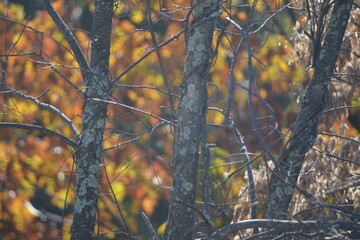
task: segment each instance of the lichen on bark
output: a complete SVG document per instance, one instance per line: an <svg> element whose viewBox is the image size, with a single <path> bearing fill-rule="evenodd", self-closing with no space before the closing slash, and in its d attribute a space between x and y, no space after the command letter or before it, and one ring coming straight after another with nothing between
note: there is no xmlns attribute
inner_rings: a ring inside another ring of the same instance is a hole
<svg viewBox="0 0 360 240"><path fill-rule="evenodd" d="M94 229L96 217L98 193L99 173L99 168L101 161L102 148L104 129L107 116L107 104L103 102L95 102L92 98L107 100L111 93L111 83L108 76L110 45L114 0L95 0L92 44L90 69L83 76L86 89L83 108L83 126L78 148L75 154L76 166L76 194L74 212L74 218L71 230L71 240L90 239L94 239Z"/></svg>
<svg viewBox="0 0 360 240"><path fill-rule="evenodd" d="M192 239L194 223L194 208L197 181L198 163L198 152L200 137L205 125L206 105L206 78L211 65L210 62L212 58L212 39L216 17L213 13L219 8L219 0L200 0L196 2L193 15L194 19L186 34L187 38L187 47L186 63L184 69L181 97L178 112L174 143L174 154L172 166L173 176L172 196L171 198L167 225L165 233L165 239L170 240L174 239L181 240L185 240ZM214 6L212 9L208 6Z"/></svg>

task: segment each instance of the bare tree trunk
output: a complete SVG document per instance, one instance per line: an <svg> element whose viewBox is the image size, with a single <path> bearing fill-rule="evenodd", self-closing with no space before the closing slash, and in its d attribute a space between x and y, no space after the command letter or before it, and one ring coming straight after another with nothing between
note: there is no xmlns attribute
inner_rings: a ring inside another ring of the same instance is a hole
<svg viewBox="0 0 360 240"><path fill-rule="evenodd" d="M171 240L175 239L180 240L182 239L187 240L192 239L194 224L194 207L197 181L199 144L202 132L205 125L206 107L206 78L211 65L212 53L212 39L216 17L219 13L218 0L197 0L194 10L194 18L186 33L187 39L187 52L183 80L181 98L178 113L174 144L173 171L173 185L167 226L164 239Z"/></svg>
<svg viewBox="0 0 360 240"><path fill-rule="evenodd" d="M86 89L82 115L83 123L83 127L78 149L75 156L76 162L76 194L73 224L71 230L71 240L84 239L94 239L94 230L97 208L99 175L98 177L99 166L101 162L103 137L105 124L107 116L107 103L91 100L95 98L107 100L111 92L111 83L108 77L111 32L113 11L113 0L95 0L95 6L92 36L90 73L85 75L84 78Z"/></svg>
<svg viewBox="0 0 360 240"><path fill-rule="evenodd" d="M288 210L292 195L295 187L290 183L296 183L306 153L313 145L317 136L317 129L320 116L326 104L328 92L328 88L333 72L334 74L336 60L340 49L352 6L354 0L336 0L333 9L326 36L316 65L314 74L306 91L305 95L302 99L298 117L293 127L293 132L290 138L287 148L283 151L278 160L270 182L270 197L266 214L266 218L283 219L287 219Z"/></svg>

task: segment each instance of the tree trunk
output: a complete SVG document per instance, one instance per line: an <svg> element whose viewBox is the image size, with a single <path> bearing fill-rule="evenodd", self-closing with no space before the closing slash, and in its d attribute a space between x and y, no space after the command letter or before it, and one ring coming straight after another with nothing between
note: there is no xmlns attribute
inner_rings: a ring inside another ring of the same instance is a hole
<svg viewBox="0 0 360 240"><path fill-rule="evenodd" d="M194 224L194 207L197 181L199 144L202 131L205 125L206 107L206 79L211 65L212 53L212 39L216 17L219 13L218 0L197 0L193 14L194 18L186 33L187 47L187 52L180 100L174 142L174 154L172 166L173 175L172 198L171 196L167 227L165 233L165 239L170 240L187 240L192 239Z"/></svg>
<svg viewBox="0 0 360 240"><path fill-rule="evenodd" d="M76 195L74 211L74 218L71 230L71 240L84 239L89 240L94 238L94 229L97 209L99 174L99 166L101 162L103 137L105 124L107 116L107 104L102 102L91 100L95 98L107 100L111 92L111 84L108 78L111 31L113 11L113 0L95 0L95 7L91 46L91 56L90 73L84 75L84 80L86 88L82 117L83 123L82 132L78 149L75 154L76 166Z"/></svg>
<svg viewBox="0 0 360 240"><path fill-rule="evenodd" d="M324 109L327 100L328 88L330 81L335 69L335 65L347 24L353 2L353 0L336 0L334 5L326 35L313 76L302 100L298 116L293 128L293 131L288 144L288 147L283 151L275 165L276 166L271 178L270 185L270 197L265 218L283 219L287 219L289 205L295 187L291 183L296 183L306 153L313 145L317 136L317 129L321 113Z"/></svg>

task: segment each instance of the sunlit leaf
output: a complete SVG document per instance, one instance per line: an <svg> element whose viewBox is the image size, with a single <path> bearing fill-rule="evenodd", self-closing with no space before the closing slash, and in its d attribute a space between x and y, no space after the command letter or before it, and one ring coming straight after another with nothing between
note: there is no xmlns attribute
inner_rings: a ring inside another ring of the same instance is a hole
<svg viewBox="0 0 360 240"><path fill-rule="evenodd" d="M159 235L163 234L165 232L166 226L166 222L163 223L158 227L157 232Z"/></svg>
<svg viewBox="0 0 360 240"><path fill-rule="evenodd" d="M115 181L111 183L111 186L114 192L115 193L118 200L118 201L122 201L122 200L125 196L125 186L119 181Z"/></svg>
<svg viewBox="0 0 360 240"><path fill-rule="evenodd" d="M134 12L133 10L131 19L134 23L138 24L140 23L144 20L144 16L142 12L137 10L135 11Z"/></svg>

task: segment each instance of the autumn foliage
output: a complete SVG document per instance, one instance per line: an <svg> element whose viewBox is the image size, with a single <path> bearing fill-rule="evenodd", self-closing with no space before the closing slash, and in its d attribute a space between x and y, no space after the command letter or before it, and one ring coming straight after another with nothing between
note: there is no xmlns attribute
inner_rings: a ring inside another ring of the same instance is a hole
<svg viewBox="0 0 360 240"><path fill-rule="evenodd" d="M109 108L104 138L97 225L95 230L101 239L120 239L126 227L135 235L148 236L145 223L141 216L141 211L146 213L158 234L163 234L167 213L167 205L170 199L172 146L174 132L172 111L178 104L185 57L186 45L183 32L184 22L190 8L189 1L151 1L152 9L173 12L169 18L153 11L154 32L161 46L160 50L169 84L164 81L156 54L152 53L154 48L146 15L146 7L143 1L121 1L114 9L110 63L110 76L117 79ZM79 67L65 39L46 12L40 9L29 19L22 5L0 2L0 62L1 66L0 99L0 121L36 125L55 131L75 141L77 137L74 128L80 135L84 87ZM7 127L0 127L0 236L6 239L69 239L74 199L74 174L73 149L62 140L39 131ZM284 1L268 1L270 4L258 4L254 13L258 22L250 39L253 49L257 96L253 98L260 128L273 152L278 153L296 116L299 100L312 74L309 62L305 61L307 48L299 40L299 26L308 20L301 16L291 21L284 21L294 15L293 10L279 11L279 16L261 25L269 16L268 12L279 10L284 5ZM247 183L243 157L238 152L238 147L230 130L224 125L225 119L220 112L209 109L207 114L208 128L208 139L211 149L211 193L214 203L213 219L218 228L234 220L233 213L236 204L246 199ZM228 24L225 19L229 13L223 11L218 20L213 43L216 51L207 86L209 107L226 110L229 66L235 50L241 39L235 28ZM245 44L241 48L234 73L233 98L231 115L242 134L252 158L252 165L255 171L267 172L261 153L260 143L254 132L249 116L248 93L249 72L247 63L248 55ZM59 0L52 4L72 30L85 54L89 58L90 39L89 24L85 19L91 19L92 3L77 4ZM354 163L335 163L320 156L316 149L309 153L312 159L304 167L304 172L311 172L313 166L322 165L326 174L336 174L329 170L330 166L340 175L349 178L351 174L358 174L358 158L353 157L359 146L358 139L350 146ZM323 127L324 132L332 132L350 138L358 137L358 131L347 120L348 112L344 111ZM342 153L346 140L334 140L333 135L319 138L318 148L342 159L348 158L346 154ZM239 23L245 24L250 14L250 7L239 6L241 1L230 1L223 5ZM351 74L357 74L356 87L352 87L344 104L358 106L359 65ZM310 183L329 186L329 182L319 183L324 176L313 173L311 180L302 178L306 189ZM45 107L41 107L36 101L53 106L60 111L73 123L73 130L62 117ZM321 199L329 204L347 202L332 193ZM303 205L296 205L292 207L295 214L312 205L299 198ZM342 194L344 198L358 197L358 190ZM248 218L248 212L237 211L236 218ZM200 186L198 193L199 209L204 200ZM203 184L203 173L200 169L199 176L199 186ZM334 97L337 91L345 91L338 85L334 85ZM264 209L259 209L258 218L264 217ZM359 18L353 18L353 25L359 25ZM174 107L169 99L169 90L172 95ZM339 186L350 182L338 180ZM310 213L303 218L313 218ZM268 104L274 111L269 113ZM6 85L18 92L9 90ZM204 165L201 159L200 168Z"/></svg>

